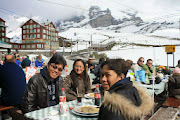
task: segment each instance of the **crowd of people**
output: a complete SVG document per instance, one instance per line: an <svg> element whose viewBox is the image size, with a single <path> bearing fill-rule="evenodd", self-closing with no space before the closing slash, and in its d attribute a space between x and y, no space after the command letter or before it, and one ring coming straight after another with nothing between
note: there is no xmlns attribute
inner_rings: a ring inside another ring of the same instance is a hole
<svg viewBox="0 0 180 120"><path fill-rule="evenodd" d="M10 106L15 106L15 110L19 110L22 112L15 112L17 119L21 119L24 117L23 114L46 107L53 106L59 103L59 95L61 91L61 88L65 88L66 97L67 101L77 100L78 93L84 95L92 92L90 80L89 73L95 74L96 78L93 82L95 84L101 84L104 89L105 93L102 105L101 105L99 113L98 120L108 120L112 119L116 120L120 119L123 120L127 119L132 120L141 118L145 115L150 114L154 107L154 101L150 95L145 88L139 86L135 81L138 81L143 83L152 78L153 74L159 74L163 71L155 73L156 71L153 67L153 60L148 58L145 65L143 56L138 59L135 65L132 60L116 59L110 59L100 58L98 65L95 65L93 61L94 57L90 56L87 62L80 59L76 59L73 64L71 73L64 78L61 76L63 70L67 64L66 60L59 52L53 51L49 62L45 65L40 54L35 62L35 67L43 67L40 72L35 75L31 77L27 84L26 83L25 75L22 69L31 65L31 61L29 60L28 56L24 57L20 57L19 55L6 55L4 60L3 65L0 65L0 87L2 90L0 101L0 105ZM168 83L169 95L173 97L180 98L180 69L178 66L173 70L173 74L170 78ZM140 78L137 76L141 74L145 78Z"/></svg>

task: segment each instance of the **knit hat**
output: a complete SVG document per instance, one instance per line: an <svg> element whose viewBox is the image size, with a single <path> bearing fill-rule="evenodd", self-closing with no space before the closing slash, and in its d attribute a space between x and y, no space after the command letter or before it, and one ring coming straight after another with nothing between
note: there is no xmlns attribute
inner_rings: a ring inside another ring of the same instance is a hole
<svg viewBox="0 0 180 120"><path fill-rule="evenodd" d="M180 68L178 67L176 67L173 71L173 73L180 73Z"/></svg>

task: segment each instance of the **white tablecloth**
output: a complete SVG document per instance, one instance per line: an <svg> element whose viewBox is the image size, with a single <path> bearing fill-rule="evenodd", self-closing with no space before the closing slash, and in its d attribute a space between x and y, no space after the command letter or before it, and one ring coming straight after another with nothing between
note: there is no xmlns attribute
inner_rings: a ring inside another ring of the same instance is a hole
<svg viewBox="0 0 180 120"><path fill-rule="evenodd" d="M65 115L60 115L58 112L58 114L53 116L52 114L51 116L51 111L56 111L56 112L58 111L59 113L59 105L57 105L49 107L34 111L30 112L25 114L26 117L35 119L36 120L95 120L97 119L97 115L96 117L84 117L76 115L71 112L71 110L68 110L67 114ZM68 108L70 107L74 107L77 106L77 101L75 100L73 101L67 102ZM89 102L91 101L91 99L85 100L87 99L83 98L83 105L93 105L93 102Z"/></svg>
<svg viewBox="0 0 180 120"><path fill-rule="evenodd" d="M151 94L155 93L157 95L161 93L165 90L167 86L166 87L168 80L161 80L163 81L158 84L154 84L154 93L153 90L153 84L147 85L148 84L143 84L139 82L137 82L139 85L144 87L147 88L148 92Z"/></svg>

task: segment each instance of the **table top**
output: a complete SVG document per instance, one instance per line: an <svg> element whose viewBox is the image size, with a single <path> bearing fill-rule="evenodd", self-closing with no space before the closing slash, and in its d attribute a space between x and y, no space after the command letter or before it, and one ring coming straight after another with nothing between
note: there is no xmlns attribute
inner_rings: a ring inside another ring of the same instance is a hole
<svg viewBox="0 0 180 120"><path fill-rule="evenodd" d="M172 98L173 97L168 97L167 99L163 104L164 107L168 107L179 108L180 104L180 99Z"/></svg>
<svg viewBox="0 0 180 120"><path fill-rule="evenodd" d="M55 120L59 119L66 120L88 120L86 119L91 120L95 120L97 119L97 115L96 117L84 117L76 115L71 112L71 110L67 110L69 111L64 115L60 115L59 112L59 105L57 105L49 107L34 111L30 112L25 114L26 117L31 118L38 120ZM84 98L82 99L83 103L82 105L93 105L93 103L91 99L86 99ZM67 103L68 109L69 107L73 107L77 106L77 100L72 101L68 102ZM55 111L59 113L53 116L51 113L51 111Z"/></svg>
<svg viewBox="0 0 180 120"><path fill-rule="evenodd" d="M168 81L166 80L164 80L158 84L154 84L154 93L157 95L161 93L165 90L166 84ZM141 86L146 87L144 88L148 88L147 89L150 94L153 94L153 84L147 85L149 84L143 84L139 82L135 82L137 83Z"/></svg>

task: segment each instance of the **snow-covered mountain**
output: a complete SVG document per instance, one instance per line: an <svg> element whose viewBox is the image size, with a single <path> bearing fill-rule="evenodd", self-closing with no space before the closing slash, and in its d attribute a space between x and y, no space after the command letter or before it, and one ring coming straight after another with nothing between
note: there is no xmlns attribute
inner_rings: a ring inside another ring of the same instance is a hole
<svg viewBox="0 0 180 120"><path fill-rule="evenodd" d="M142 16L144 19L144 15L140 15L139 11L133 10L119 10L118 8L116 12L114 8L112 12L111 13L111 9L107 8L106 9L102 9L98 6L91 6L88 12L79 16L74 16L69 19L63 20L59 20L53 24L55 24L55 25L58 29L60 33L68 30L71 28L84 28L89 29L93 28L93 29L98 31L101 30L108 30L113 32L124 33L144 34L153 33L158 33L157 31L161 30L170 29L178 29L179 26L178 19L176 20L171 21L171 20L166 21L166 18L165 20L157 21L155 20L151 21L145 21L140 17ZM6 25L8 26L7 31L7 37L11 38L11 42L13 42L20 43L22 38L21 37L21 25L26 22L29 19L25 17L18 17L15 15L11 16L10 15L8 20L6 20ZM47 20L43 20L39 17L32 17L34 20L42 22Z"/></svg>

